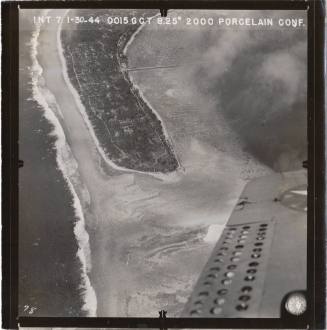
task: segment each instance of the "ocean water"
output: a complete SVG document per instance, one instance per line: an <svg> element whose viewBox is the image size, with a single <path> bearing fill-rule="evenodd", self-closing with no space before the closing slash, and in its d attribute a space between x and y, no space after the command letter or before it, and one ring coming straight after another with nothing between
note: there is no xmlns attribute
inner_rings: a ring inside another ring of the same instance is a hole
<svg viewBox="0 0 327 330"><path fill-rule="evenodd" d="M75 236L83 231L80 216L76 210L77 200L63 174L62 168L58 165L58 145L63 140L58 135L58 129L46 114L35 94L35 63L33 63L33 45L31 41L35 40L35 27L32 22L30 13L22 11L20 15L20 44L19 59L20 63L19 90L19 156L24 162L24 167L20 169L19 178L19 315L28 316L85 316L90 314L84 302L85 290L84 266L80 245Z"/></svg>

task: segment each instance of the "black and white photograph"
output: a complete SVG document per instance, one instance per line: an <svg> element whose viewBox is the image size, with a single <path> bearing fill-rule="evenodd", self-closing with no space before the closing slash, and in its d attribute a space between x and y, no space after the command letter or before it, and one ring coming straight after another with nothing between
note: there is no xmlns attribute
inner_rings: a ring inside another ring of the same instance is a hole
<svg viewBox="0 0 327 330"><path fill-rule="evenodd" d="M19 172L19 316L42 317L158 317L158 311L165 310L168 317L205 318L281 318L284 314L301 315L307 311L307 168L308 152L307 123L307 53L308 49L307 12L303 10L81 9L24 9L19 9L19 159L24 160Z"/></svg>

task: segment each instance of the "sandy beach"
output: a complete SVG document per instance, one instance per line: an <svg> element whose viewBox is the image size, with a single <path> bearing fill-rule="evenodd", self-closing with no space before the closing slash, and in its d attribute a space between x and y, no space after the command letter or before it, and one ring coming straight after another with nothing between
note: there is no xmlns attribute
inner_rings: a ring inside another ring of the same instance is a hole
<svg viewBox="0 0 327 330"><path fill-rule="evenodd" d="M58 161L62 154L60 145L63 134L59 135L57 128L48 117L53 112L40 105L43 96L37 83L40 73L35 59L36 49L37 28L31 19L30 12L20 11L19 16L20 33L19 38L19 150L20 158L25 160L24 171L20 171L19 180L19 297L18 313L22 316L82 316L91 315L89 306L85 309L84 300L80 290L81 286L86 287L83 282L85 272L81 271L81 260L78 253L79 245L74 231L81 228L81 222L77 215L72 191L68 185L67 177L63 175L62 168ZM34 10L34 14L40 15L43 10Z"/></svg>
<svg viewBox="0 0 327 330"><path fill-rule="evenodd" d="M247 180L251 177L269 172L265 166L259 164L243 151L236 138L219 115L213 116L213 107L207 97L194 89L194 85L177 72L160 70L151 76L146 73L133 73L132 78L152 106L159 113L174 144L174 148L185 171L176 173L176 179L172 181L161 180L150 175L116 170L104 161L96 146L75 99L65 81L57 45L58 23L42 25L38 42L39 62L43 69L43 76L47 87L54 95L63 117L57 113L74 157L78 165L79 182L75 181L75 188L82 203L86 225L90 238L92 268L89 275L97 297L97 316L143 316L156 317L159 309L167 309L169 316L177 316L182 310L203 267ZM129 46L127 53L132 66L142 65L136 51L146 42L146 36L158 28L151 24L142 29ZM171 41L170 47L160 48L160 41L152 40L156 58L165 58L160 52L173 51L179 37L185 38L186 30ZM188 49L180 49L178 57L186 56ZM63 16L66 10L56 10L56 16Z"/></svg>

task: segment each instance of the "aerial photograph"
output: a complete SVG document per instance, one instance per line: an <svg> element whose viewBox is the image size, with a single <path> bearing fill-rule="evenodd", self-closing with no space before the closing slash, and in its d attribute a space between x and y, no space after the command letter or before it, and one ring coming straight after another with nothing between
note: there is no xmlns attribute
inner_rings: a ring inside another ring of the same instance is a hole
<svg viewBox="0 0 327 330"><path fill-rule="evenodd" d="M281 316L281 303L286 299L286 310L298 316L306 311L307 191L307 33L305 11L224 10L138 9L19 9L19 157L25 164L19 170L19 316L83 317L157 317L160 310L167 310L167 317L250 318L264 317L277 318Z"/></svg>

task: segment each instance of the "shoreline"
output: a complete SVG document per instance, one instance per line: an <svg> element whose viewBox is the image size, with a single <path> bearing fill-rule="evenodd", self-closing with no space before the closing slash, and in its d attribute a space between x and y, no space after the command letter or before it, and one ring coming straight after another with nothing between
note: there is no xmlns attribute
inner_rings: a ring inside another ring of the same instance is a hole
<svg viewBox="0 0 327 330"><path fill-rule="evenodd" d="M53 129L51 135L56 136L55 146L56 150L56 157L57 167L59 168L71 194L76 221L74 225L74 235L79 247L76 256L79 260L81 264L81 276L82 282L79 287L83 290L81 295L84 302L82 310L88 313L88 316L96 316L96 305L97 305L95 292L90 282L88 275L91 269L90 258L89 236L86 230L84 216L81 203L71 178L73 174L71 166L73 162L76 171L78 166L72 154L61 125L54 112L50 104L55 101L55 96L45 86L42 75L43 69L37 59L38 53L37 49L39 45L38 41L41 31L41 25L37 23L36 29L32 34L31 43L31 52L30 53L32 61L31 73L33 98L40 106L43 110L43 116L53 125ZM46 99L51 97L50 102ZM44 86L40 86L43 82ZM58 105L57 109L61 109Z"/></svg>
<svg viewBox="0 0 327 330"><path fill-rule="evenodd" d="M136 89L140 97L157 118L160 121L164 136L168 143L171 148L172 152L174 155L178 164L178 166L176 170L170 173L164 175L170 175L174 173L184 172L186 170L185 169L182 164L174 147L174 143L173 139L168 133L168 131L164 122L160 115L154 108L145 96L143 92L141 90L138 85L133 79L132 75L127 72L126 73L127 75L134 88ZM141 24L136 31L132 34L130 38L126 44L123 50L123 54L127 57L127 53L129 46L133 43L135 38L142 30L145 26L145 24ZM153 16L152 15L151 20L155 17L159 16L161 14L157 14Z"/></svg>

